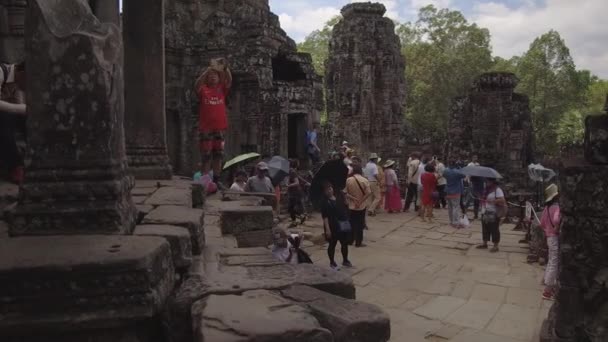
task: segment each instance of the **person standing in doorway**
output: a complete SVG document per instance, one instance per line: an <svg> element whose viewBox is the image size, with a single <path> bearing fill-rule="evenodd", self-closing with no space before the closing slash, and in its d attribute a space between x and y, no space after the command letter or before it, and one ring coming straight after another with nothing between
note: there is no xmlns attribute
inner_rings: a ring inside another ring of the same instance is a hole
<svg viewBox="0 0 608 342"><path fill-rule="evenodd" d="M408 172L408 178L407 176L408 185L405 203L403 212L408 212L413 201L415 204L417 200L418 188L418 175L420 163L420 152L415 152L411 154L411 159L407 166ZM417 212L419 208L415 205L415 209Z"/></svg>
<svg viewBox="0 0 608 342"><path fill-rule="evenodd" d="M488 249L488 241L492 241L493 245L489 252L495 253L499 251L500 233L499 228L502 214L498 213L506 208L506 202L503 190L499 187L496 179L488 178L485 195L482 202L483 206L482 221L482 233L483 243L475 248L482 249Z"/></svg>
<svg viewBox="0 0 608 342"><path fill-rule="evenodd" d="M448 163L448 167L443 171L443 176L446 180L446 198L448 206L448 213L450 225L455 228L461 228L460 223L460 218L462 217L460 204L460 200L463 189L463 181L465 176L457 170L457 160L450 160Z"/></svg>
<svg viewBox="0 0 608 342"><path fill-rule="evenodd" d="M203 176L213 169L213 181L221 187L219 182L224 153L224 134L228 127L226 104L226 99L232 84L232 76L230 70L225 66L225 62L222 58L221 63L212 61L213 67L208 67L197 80L196 87L200 102L199 115L199 146L201 154L202 171Z"/></svg>
<svg viewBox="0 0 608 342"><path fill-rule="evenodd" d="M336 193L330 183L326 182L323 186L324 197L321 206L321 212L323 220L324 234L326 239L329 243L327 251L331 269L337 269L338 265L335 261L335 249L338 242L340 242L343 261L342 265L345 267L353 267L348 258L348 253L349 237L351 233L349 225L347 207L341 192Z"/></svg>
<svg viewBox="0 0 608 342"><path fill-rule="evenodd" d="M353 174L346 180L346 196L348 201L348 205L350 217L350 221L353 232L353 239L356 247L364 247L363 240L363 233L366 223L366 218L367 204L368 200L372 194L369 181L362 174L362 169L360 164L353 164Z"/></svg>
<svg viewBox="0 0 608 342"><path fill-rule="evenodd" d="M553 300L556 293L557 279L557 275L559 267L559 232L561 221L561 215L559 203L559 194L557 185L553 184L545 189L545 207L541 215L540 225L544 232L547 240L548 252L548 261L545 272L544 279L545 288L543 292L542 297L547 300Z"/></svg>
<svg viewBox="0 0 608 342"><path fill-rule="evenodd" d="M26 78L25 63L15 64L6 64L0 63L0 164L6 168L9 173L10 181L20 185L23 181L24 175L24 156L18 149L16 132L21 132L24 138L26 137L26 109L25 100Z"/></svg>
<svg viewBox="0 0 608 342"><path fill-rule="evenodd" d="M381 196L379 181L379 173L378 169L377 162L379 158L376 153L371 153L369 160L365 167L364 171L364 175L367 179L370 185L371 193L371 202L368 208L370 216L376 216L376 209L380 201L380 194Z"/></svg>
<svg viewBox="0 0 608 342"><path fill-rule="evenodd" d="M307 141L307 153L312 164L313 165L319 163L320 159L321 151L318 145L318 133L319 123L313 123L312 130L307 131L306 135Z"/></svg>

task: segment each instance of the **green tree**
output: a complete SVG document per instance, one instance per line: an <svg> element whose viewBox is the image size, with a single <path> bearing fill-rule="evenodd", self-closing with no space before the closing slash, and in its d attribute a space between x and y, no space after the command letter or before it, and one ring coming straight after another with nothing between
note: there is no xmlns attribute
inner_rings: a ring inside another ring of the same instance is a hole
<svg viewBox="0 0 608 342"><path fill-rule="evenodd" d="M520 80L518 91L529 96L538 151L551 154L559 152L559 145L554 143L558 141L559 125L565 114L572 110L579 109L585 104L585 95L590 81L589 72L577 72L568 48L558 32L552 30L533 40L528 51L522 56L517 68L517 73ZM565 120L572 123L576 115L572 111Z"/></svg>
<svg viewBox="0 0 608 342"><path fill-rule="evenodd" d="M408 86L406 117L415 132L422 136L431 137L435 142L445 138L452 98L466 93L477 76L488 70L494 65L491 53L489 31L469 22L460 12L447 9L439 10L430 5L420 9L416 23L408 23L398 26L397 31L402 44L403 53L406 58L406 79Z"/></svg>
<svg viewBox="0 0 608 342"><path fill-rule="evenodd" d="M338 23L342 16L335 16L326 23L322 29L314 31L307 36L306 36L305 40L297 45L299 52L309 53L311 56L313 61L313 65L317 74L323 76L325 71L324 63L328 56L328 50L329 42L331 38L331 34L334 26Z"/></svg>

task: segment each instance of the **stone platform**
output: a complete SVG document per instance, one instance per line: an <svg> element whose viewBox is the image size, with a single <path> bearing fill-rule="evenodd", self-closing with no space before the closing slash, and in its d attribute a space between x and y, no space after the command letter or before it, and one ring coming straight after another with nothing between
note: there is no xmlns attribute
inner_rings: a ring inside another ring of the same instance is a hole
<svg viewBox="0 0 608 342"><path fill-rule="evenodd" d="M74 341L88 340L98 342L121 341L148 342L181 341L242 341L246 340L285 341L285 336L292 336L292 341L389 341L391 328L389 317L376 305L355 302L355 286L349 275L312 265L294 265L281 262L273 258L268 248L236 248L240 226L236 226L237 235L222 234L220 215L222 208L248 207L247 212L256 212L250 201L224 202L212 197L206 204L204 210L191 208L191 181L175 178L167 181L138 181L131 193L139 204L141 219L132 236L101 235L77 236L8 238L6 230L0 238L0 297L3 303L0 319L0 341ZM11 203L13 196L9 192L3 199ZM29 327L37 327L36 332L28 331ZM277 318L286 324L276 325ZM244 309L234 310L235 305Z"/></svg>

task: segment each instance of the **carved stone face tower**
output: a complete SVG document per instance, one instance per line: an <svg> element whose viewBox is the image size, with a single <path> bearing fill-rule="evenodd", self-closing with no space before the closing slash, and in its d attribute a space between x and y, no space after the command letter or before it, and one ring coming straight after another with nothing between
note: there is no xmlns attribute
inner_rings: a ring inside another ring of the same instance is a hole
<svg viewBox="0 0 608 342"><path fill-rule="evenodd" d="M487 73L480 76L467 96L456 98L453 103L449 124L449 132L448 155L452 158L467 160L474 155L478 155L479 159L482 164L494 167L506 176L508 181L513 180L518 183L523 182L527 179L527 167L532 157L532 125L528 97L514 92L518 81L514 74L508 73Z"/></svg>
<svg viewBox="0 0 608 342"><path fill-rule="evenodd" d="M378 152L384 159L397 157L400 132L403 121L406 91L405 86L405 60L401 53L401 45L392 21L383 16L386 11L384 5L377 3L352 3L342 9L343 19L334 27L329 47L329 56L326 65L327 109L331 134L330 141L336 147L343 140L347 140L360 152Z"/></svg>

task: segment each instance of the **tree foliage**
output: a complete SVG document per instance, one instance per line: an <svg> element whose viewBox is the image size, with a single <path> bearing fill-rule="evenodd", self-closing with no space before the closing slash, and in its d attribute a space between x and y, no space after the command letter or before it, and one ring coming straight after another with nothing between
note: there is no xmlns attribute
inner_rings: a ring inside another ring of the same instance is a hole
<svg viewBox="0 0 608 342"><path fill-rule="evenodd" d="M405 116L416 138L424 138L440 144L446 137L450 107L454 97L466 95L475 79L482 73L490 71L514 72L520 80L517 91L527 95L530 99L537 148L541 153L554 154L559 151L559 145L577 144L583 141L585 115L602 114L608 90L608 81L599 79L587 70L577 70L568 48L558 32L552 30L535 39L525 54L507 59L492 55L490 34L488 30L468 21L460 12L447 9L438 9L431 5L420 9L417 21L396 24L396 31L401 41L403 53L406 59L407 103ZM324 76L324 64L328 54L328 47L332 29L342 17L338 16L328 21L323 29L312 32L298 47L299 51L311 53L316 73Z"/></svg>
<svg viewBox="0 0 608 342"><path fill-rule="evenodd" d="M306 37L305 40L297 45L299 52L303 52L311 54L315 70L318 75L324 76L325 68L324 64L328 56L328 49L332 31L334 26L338 23L342 16L335 16L327 22L321 30L315 30Z"/></svg>
<svg viewBox="0 0 608 342"><path fill-rule="evenodd" d="M559 150L559 146L555 143L558 139L558 126L564 115L571 110L579 108L585 104L585 93L590 81L589 73L583 72L577 72L568 48L558 32L552 30L533 40L529 49L520 59L517 69L517 75L521 79L517 90L529 96L537 145L541 152L552 154Z"/></svg>
<svg viewBox="0 0 608 342"><path fill-rule="evenodd" d="M406 117L416 135L431 137L435 141L445 138L452 98L465 94L478 74L488 70L494 64L491 52L489 31L469 22L460 12L447 9L439 10L430 5L420 9L416 23L407 23L398 26L397 33L400 38L407 65L406 70L406 80L408 85Z"/></svg>

